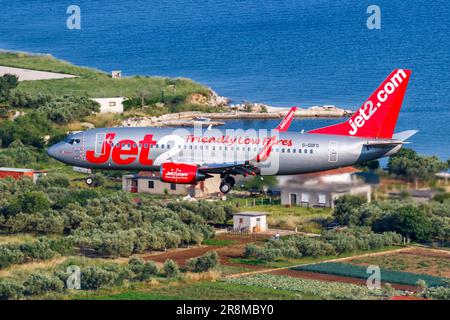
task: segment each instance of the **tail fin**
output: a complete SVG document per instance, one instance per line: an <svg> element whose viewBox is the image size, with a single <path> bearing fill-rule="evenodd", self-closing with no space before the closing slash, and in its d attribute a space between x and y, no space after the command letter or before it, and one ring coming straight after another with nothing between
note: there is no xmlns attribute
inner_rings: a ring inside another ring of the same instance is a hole
<svg viewBox="0 0 450 320"><path fill-rule="evenodd" d="M309 131L311 133L329 134L362 137L380 138L391 139L393 134L408 83L411 74L411 70L395 69L368 99L348 121L334 125Z"/></svg>

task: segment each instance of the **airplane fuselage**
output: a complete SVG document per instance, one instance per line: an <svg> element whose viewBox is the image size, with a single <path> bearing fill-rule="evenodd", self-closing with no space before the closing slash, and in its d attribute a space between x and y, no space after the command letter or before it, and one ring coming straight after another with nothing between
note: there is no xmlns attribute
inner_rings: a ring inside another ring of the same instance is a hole
<svg viewBox="0 0 450 320"><path fill-rule="evenodd" d="M120 127L95 129L73 134L63 141L50 148L49 154L61 161L74 166L95 169L158 171L161 163L168 162L191 163L199 166L232 163L238 164L250 161L259 153L267 142L267 137L219 134L214 130L183 129L137 128ZM268 170L261 170L261 175L280 175L297 174L331 169L376 159L391 154L397 146L368 147L363 145L368 139L355 137L335 135L288 132L281 132L276 134L276 140L268 160L254 165Z"/></svg>

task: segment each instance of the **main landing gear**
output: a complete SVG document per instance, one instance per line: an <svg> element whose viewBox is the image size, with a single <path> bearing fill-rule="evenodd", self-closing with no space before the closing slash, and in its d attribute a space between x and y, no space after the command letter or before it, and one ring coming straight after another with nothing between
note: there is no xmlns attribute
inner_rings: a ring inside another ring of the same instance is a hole
<svg viewBox="0 0 450 320"><path fill-rule="evenodd" d="M90 186L92 185L94 181L94 177L92 176L90 176L85 179L85 183L89 186Z"/></svg>
<svg viewBox="0 0 450 320"><path fill-rule="evenodd" d="M219 188L221 192L225 194L229 192L233 187L235 184L235 180L233 177L226 175L228 176L223 177L222 181Z"/></svg>

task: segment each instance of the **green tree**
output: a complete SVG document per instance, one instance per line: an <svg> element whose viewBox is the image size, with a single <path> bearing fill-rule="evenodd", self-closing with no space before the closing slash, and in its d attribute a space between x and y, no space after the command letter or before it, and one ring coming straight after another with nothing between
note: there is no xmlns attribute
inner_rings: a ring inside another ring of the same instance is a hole
<svg viewBox="0 0 450 320"><path fill-rule="evenodd" d="M196 272L205 272L217 266L219 262L219 256L216 251L210 251L208 252L202 256L196 258L192 258L188 260L187 264L187 268L189 271Z"/></svg>
<svg viewBox="0 0 450 320"><path fill-rule="evenodd" d="M447 167L445 163L441 162L436 156L427 157L418 155L414 150L406 148L402 148L398 153L390 158L388 162L388 170L390 174L393 174L417 181L419 178L427 181L434 179L436 173Z"/></svg>
<svg viewBox="0 0 450 320"><path fill-rule="evenodd" d="M359 208L365 203L365 199L359 196L347 195L343 195L345 196L340 197L334 201L335 207L333 211L333 216L337 223L341 225L359 225L360 219L360 215Z"/></svg>
<svg viewBox="0 0 450 320"><path fill-rule="evenodd" d="M29 191L19 195L12 199L11 203L7 211L11 214L16 214L20 212L27 213L38 213L50 208L50 202L46 194L40 191Z"/></svg>
<svg viewBox="0 0 450 320"><path fill-rule="evenodd" d="M11 90L17 87L18 83L18 77L14 75L10 74L6 74L1 77L0 78L0 102L3 102L7 100L10 94Z"/></svg>
<svg viewBox="0 0 450 320"><path fill-rule="evenodd" d="M412 205L406 205L397 209L395 212L387 214L375 222L374 227L375 231L379 232L388 231L393 231L401 234L413 240L422 241L429 241L432 233L432 222L420 208Z"/></svg>
<svg viewBox="0 0 450 320"><path fill-rule="evenodd" d="M180 272L179 267L173 260L169 259L167 259L164 264L163 266L164 274L168 277L173 277L177 276Z"/></svg>

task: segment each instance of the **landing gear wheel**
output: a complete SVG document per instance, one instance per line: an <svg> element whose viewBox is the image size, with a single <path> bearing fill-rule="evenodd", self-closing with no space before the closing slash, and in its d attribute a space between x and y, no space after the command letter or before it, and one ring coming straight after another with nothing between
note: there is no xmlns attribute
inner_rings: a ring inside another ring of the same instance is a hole
<svg viewBox="0 0 450 320"><path fill-rule="evenodd" d="M87 177L85 180L86 184L90 186L93 184L93 177Z"/></svg>
<svg viewBox="0 0 450 320"><path fill-rule="evenodd" d="M220 185L220 191L225 194L229 192L233 187L235 184L235 179L229 176L225 178Z"/></svg>

